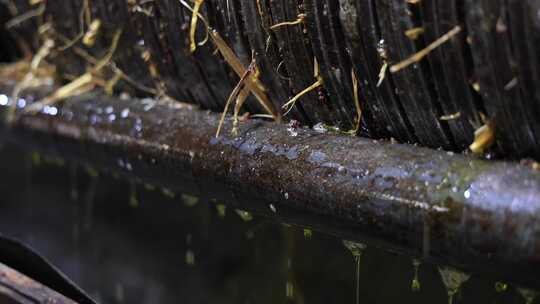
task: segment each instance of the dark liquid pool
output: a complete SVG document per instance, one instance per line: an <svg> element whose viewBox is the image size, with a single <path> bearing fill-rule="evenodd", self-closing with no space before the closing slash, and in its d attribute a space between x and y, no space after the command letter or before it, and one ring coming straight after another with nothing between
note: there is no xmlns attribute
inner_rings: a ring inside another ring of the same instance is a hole
<svg viewBox="0 0 540 304"><path fill-rule="evenodd" d="M357 267L352 253L344 245L342 240L318 231L313 231L226 207L226 201L202 199L171 192L158 186L139 184L88 168L5 147L0 154L0 233L20 239L45 256L100 303L347 303L448 303L448 295L437 265L421 263L417 270L419 287L412 288L415 271L412 258L378 249L367 244L361 255L358 282L356 278ZM527 303L516 286L472 275L461 287L453 298L454 303Z"/></svg>

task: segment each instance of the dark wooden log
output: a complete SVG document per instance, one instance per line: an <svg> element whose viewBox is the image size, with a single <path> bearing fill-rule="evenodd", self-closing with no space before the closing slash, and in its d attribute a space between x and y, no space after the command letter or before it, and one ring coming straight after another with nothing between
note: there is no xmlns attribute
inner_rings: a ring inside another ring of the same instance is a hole
<svg viewBox="0 0 540 304"><path fill-rule="evenodd" d="M121 100L91 93L69 100L61 106L48 107L36 115L22 113L14 126L2 129L2 138L71 160L118 172L126 176L186 193L219 199L234 207L251 211L289 223L309 227L344 238L367 242L429 261L456 266L470 272L489 274L501 279L539 287L538 271L540 264L540 173L530 167L516 163L488 161L468 156L413 146L320 132L313 130L254 120L241 124L239 136L230 136L231 117L227 119L220 137L214 138L220 115L198 110L194 105L153 100Z"/></svg>

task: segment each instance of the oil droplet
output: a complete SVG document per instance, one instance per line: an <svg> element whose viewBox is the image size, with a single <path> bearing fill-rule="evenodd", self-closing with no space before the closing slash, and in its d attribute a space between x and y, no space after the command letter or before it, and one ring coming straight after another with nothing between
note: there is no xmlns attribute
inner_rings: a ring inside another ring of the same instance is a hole
<svg viewBox="0 0 540 304"><path fill-rule="evenodd" d="M303 230L304 237L307 241L308 240L312 238L312 233L311 229L306 228L304 229Z"/></svg>
<svg viewBox="0 0 540 304"><path fill-rule="evenodd" d="M355 261L356 271L355 275L356 289L356 304L360 303L360 274L361 256L363 252L367 247L367 245L346 240L342 240L344 245L351 253L352 254Z"/></svg>
<svg viewBox="0 0 540 304"><path fill-rule="evenodd" d="M288 127L287 129L289 136L294 137L298 136L298 130L297 132L296 128L292 127Z"/></svg>
<svg viewBox="0 0 540 304"><path fill-rule="evenodd" d="M344 246L348 249L355 258L357 257L361 257L362 252L367 248L367 245L366 245L362 243L352 242L354 241L343 240L343 242Z"/></svg>
<svg viewBox="0 0 540 304"><path fill-rule="evenodd" d="M0 106L5 106L9 104L9 100L8 96L4 95L5 94L0 94Z"/></svg>
<svg viewBox="0 0 540 304"><path fill-rule="evenodd" d="M130 184L130 194L129 203L131 207L135 208L139 206L139 202L137 198L136 187L136 186L135 182L131 181Z"/></svg>
<svg viewBox="0 0 540 304"><path fill-rule="evenodd" d="M378 54L380 58L384 59L388 58L387 47L386 43L384 39L380 39L376 46L376 49Z"/></svg>
<svg viewBox="0 0 540 304"><path fill-rule="evenodd" d="M58 113L58 108L57 108L53 106L45 106L42 110L43 113L53 116L56 116ZM25 105L26 105L26 103L22 104ZM20 103L19 106L21 105ZM24 109L24 106L23 107Z"/></svg>
<svg viewBox="0 0 540 304"><path fill-rule="evenodd" d="M150 184L146 183L144 185L145 190L149 191L153 191L157 188L154 186Z"/></svg>
<svg viewBox="0 0 540 304"><path fill-rule="evenodd" d="M190 249L189 248L186 252L185 259L186 265L193 267L195 264L195 256L194 252Z"/></svg>
<svg viewBox="0 0 540 304"><path fill-rule="evenodd" d="M217 204L216 207L218 214L219 217L225 217L226 215L226 205L222 204Z"/></svg>
<svg viewBox="0 0 540 304"><path fill-rule="evenodd" d="M449 267L438 267L443 282L446 288L448 296L448 304L452 304L454 295L458 292L463 283L467 281L470 277L470 275Z"/></svg>
<svg viewBox="0 0 540 304"><path fill-rule="evenodd" d="M324 123L320 122L313 126L313 130L317 132L317 133L321 133L322 134L327 132L327 129Z"/></svg>
<svg viewBox="0 0 540 304"><path fill-rule="evenodd" d="M414 271L414 275L413 279L411 283L411 290L414 292L416 292L420 290L421 286L418 275L419 269L421 262L421 261L417 259L413 259L412 264L413 262Z"/></svg>
<svg viewBox="0 0 540 304"><path fill-rule="evenodd" d="M181 197L183 201L186 206L191 207L195 206L199 201L199 198L197 197L186 194L182 194Z"/></svg>
<svg viewBox="0 0 540 304"><path fill-rule="evenodd" d="M17 103L17 107L21 109L25 108L27 103L27 101L25 99L21 98L19 99L18 99ZM46 107L48 107L47 105Z"/></svg>
<svg viewBox="0 0 540 304"><path fill-rule="evenodd" d="M293 299L294 297L294 286L292 282L291 281L287 281L286 284L286 297L289 299Z"/></svg>
<svg viewBox="0 0 540 304"><path fill-rule="evenodd" d="M121 112L121 118L126 118L128 117L130 112L129 108L124 108Z"/></svg>
<svg viewBox="0 0 540 304"><path fill-rule="evenodd" d="M525 304L532 304L538 295L538 292L534 290L526 288L517 288L518 293L522 296L525 301Z"/></svg>
<svg viewBox="0 0 540 304"><path fill-rule="evenodd" d="M287 269L288 273L288 277L286 283L286 297L289 299L293 299L294 297L294 286L292 278L292 274L291 270L292 266L292 261L290 257L288 257L286 261Z"/></svg>
<svg viewBox="0 0 540 304"><path fill-rule="evenodd" d="M496 292L501 293L507 291L509 285L503 282L497 282L494 284Z"/></svg>
<svg viewBox="0 0 540 304"><path fill-rule="evenodd" d="M193 267L195 264L195 254L191 248L192 238L192 237L191 233L187 233L186 236L186 244L188 248L186 251L185 256L185 262L187 266Z"/></svg>
<svg viewBox="0 0 540 304"><path fill-rule="evenodd" d="M240 216L243 221L248 222L252 220L253 218L253 216L248 212L243 210L237 209L234 211Z"/></svg>
<svg viewBox="0 0 540 304"><path fill-rule="evenodd" d="M175 193L171 190L167 188L161 188L161 193L165 196L169 198L173 198L175 197Z"/></svg>

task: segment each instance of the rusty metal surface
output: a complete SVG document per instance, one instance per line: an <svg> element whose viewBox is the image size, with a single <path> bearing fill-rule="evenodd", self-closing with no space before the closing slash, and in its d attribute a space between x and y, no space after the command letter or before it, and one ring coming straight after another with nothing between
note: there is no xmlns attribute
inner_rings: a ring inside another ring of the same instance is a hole
<svg viewBox="0 0 540 304"><path fill-rule="evenodd" d="M75 302L41 284L9 267L0 263L0 301L3 303L16 303L20 304L35 303L45 303L68 304L75 304Z"/></svg>
<svg viewBox="0 0 540 304"><path fill-rule="evenodd" d="M255 120L241 124L239 136L230 136L231 119L226 120L226 127L219 138L214 138L219 116L186 104L161 102L149 99L140 101L115 99L91 94L73 99L58 107L51 107L36 115L22 114L12 128L2 128L2 137L32 149L39 149L74 161L91 164L101 169L117 171L137 181L155 184L180 192L218 199L230 205L284 221L393 250L429 261L457 266L469 272L494 275L498 278L536 287L540 286L540 190L540 173L530 168L514 163L479 160L472 157L412 146L325 133Z"/></svg>

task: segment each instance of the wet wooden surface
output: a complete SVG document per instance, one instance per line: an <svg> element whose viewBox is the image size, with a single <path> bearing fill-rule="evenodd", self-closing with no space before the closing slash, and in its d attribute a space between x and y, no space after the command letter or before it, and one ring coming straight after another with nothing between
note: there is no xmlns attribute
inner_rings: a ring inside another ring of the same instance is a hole
<svg viewBox="0 0 540 304"><path fill-rule="evenodd" d="M193 105L157 100L116 99L93 92L45 109L36 115L27 114L21 107L17 121L11 128L0 128L0 138L24 147L103 170L111 170L130 179L161 186L176 192L223 201L233 207L301 226L306 226L351 240L376 243L381 247L442 264L446 264L475 273L487 273L506 279L510 278L526 286L540 286L538 277L540 238L540 173L526 164L483 160L470 156L381 141L336 134L332 132L291 126L253 119L240 124L238 136L231 135L232 122L230 116L226 119L220 138L214 138L220 115L199 110ZM24 100L39 100L43 91L30 96Z"/></svg>

